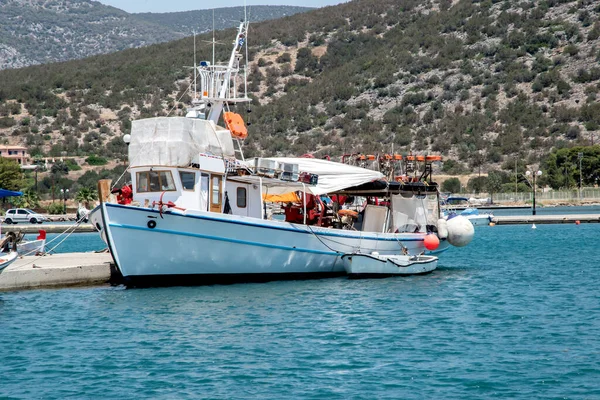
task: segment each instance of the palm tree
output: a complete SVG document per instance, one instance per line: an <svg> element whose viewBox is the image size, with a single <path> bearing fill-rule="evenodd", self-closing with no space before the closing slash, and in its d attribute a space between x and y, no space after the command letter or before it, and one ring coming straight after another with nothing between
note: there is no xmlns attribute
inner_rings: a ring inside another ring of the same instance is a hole
<svg viewBox="0 0 600 400"><path fill-rule="evenodd" d="M26 190L21 197L16 197L12 202L15 207L26 208L40 208L40 199L37 193L30 190Z"/></svg>
<svg viewBox="0 0 600 400"><path fill-rule="evenodd" d="M87 208L89 208L89 204L92 202L96 201L98 198L97 191L89 188L84 187L79 190L75 198L75 200L81 203Z"/></svg>

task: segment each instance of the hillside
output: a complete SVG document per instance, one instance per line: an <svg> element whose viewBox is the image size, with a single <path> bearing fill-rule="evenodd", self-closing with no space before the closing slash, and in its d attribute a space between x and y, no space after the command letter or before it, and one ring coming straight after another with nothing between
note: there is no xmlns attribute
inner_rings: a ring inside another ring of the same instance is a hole
<svg viewBox="0 0 600 400"><path fill-rule="evenodd" d="M444 172L451 174L500 168L510 170L542 162L552 149L589 144L600 139L600 105L596 99L600 88L600 6L591 0L549 0L541 2L493 1L433 1L357 0L251 26L250 36L252 69L249 86L253 93L252 113L239 109L251 125L245 155L310 153L335 156L345 153L395 151L435 152L445 155ZM126 150L119 137L130 129L130 120L155 115L183 115L189 99L184 90L189 86L193 44L190 38L173 42L70 62L0 72L0 130L8 143L26 142L36 154L87 154L95 152L117 158ZM217 33L217 40L228 44L233 34L231 30ZM229 46L217 46L217 58L226 60ZM210 58L210 45L201 46L199 58ZM584 184L594 183L598 173L584 174ZM570 168L564 183L568 184L578 169ZM200 41L211 40L207 34Z"/></svg>
<svg viewBox="0 0 600 400"><path fill-rule="evenodd" d="M0 4L0 69L13 68L86 57L93 55L113 52L191 36L193 31L205 32L212 29L212 10L204 10L185 13L130 14L122 10L89 0L2 0ZM254 20L263 20L280 17L308 10L302 7L270 7L262 6L249 9ZM222 29L234 26L243 14L243 7L215 9L215 28Z"/></svg>

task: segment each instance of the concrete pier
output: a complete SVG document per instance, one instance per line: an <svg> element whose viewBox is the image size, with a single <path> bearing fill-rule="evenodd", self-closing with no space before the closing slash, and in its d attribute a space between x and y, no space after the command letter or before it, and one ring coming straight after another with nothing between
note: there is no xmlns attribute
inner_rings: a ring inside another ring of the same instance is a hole
<svg viewBox="0 0 600 400"><path fill-rule="evenodd" d="M17 232L19 231L26 234L34 233L38 233L39 230L44 230L48 233L61 233L65 231L69 228L73 228L73 226L69 224L56 224L48 223L38 224L20 223L18 224L2 224L2 234L10 231ZM93 225L89 223L84 223L86 224L81 224L75 228L75 233L97 232Z"/></svg>
<svg viewBox="0 0 600 400"><path fill-rule="evenodd" d="M113 261L110 253L65 253L42 256L29 256L21 257L0 273L0 291L56 287L99 285L110 283L115 277L120 275L112 263Z"/></svg>
<svg viewBox="0 0 600 400"><path fill-rule="evenodd" d="M492 218L492 222L498 225L521 224L574 224L577 220L581 223L600 223L600 214L566 214L564 215L537 215L501 216L496 216Z"/></svg>

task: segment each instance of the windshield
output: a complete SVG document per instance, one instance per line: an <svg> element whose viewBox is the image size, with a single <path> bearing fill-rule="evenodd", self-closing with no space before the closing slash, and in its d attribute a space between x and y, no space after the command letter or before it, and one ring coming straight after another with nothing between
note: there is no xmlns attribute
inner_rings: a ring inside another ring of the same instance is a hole
<svg viewBox="0 0 600 400"><path fill-rule="evenodd" d="M24 210L28 213L34 214L35 212L29 209L26 209Z"/></svg>

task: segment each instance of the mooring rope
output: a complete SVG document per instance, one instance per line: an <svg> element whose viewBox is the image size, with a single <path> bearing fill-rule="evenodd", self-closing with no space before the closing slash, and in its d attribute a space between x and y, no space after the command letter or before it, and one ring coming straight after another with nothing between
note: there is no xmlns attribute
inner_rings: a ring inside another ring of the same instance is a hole
<svg viewBox="0 0 600 400"><path fill-rule="evenodd" d="M85 217L81 217L75 224L68 227L67 229L45 244L46 247L60 238L64 235L70 230L73 230L67 234L60 242L51 249L38 256L34 259L22 265L25 266L31 264L52 252L66 240L70 235L74 233L76 229L83 221ZM36 250L33 250L29 252L24 254L19 254L20 257L27 256Z"/></svg>

